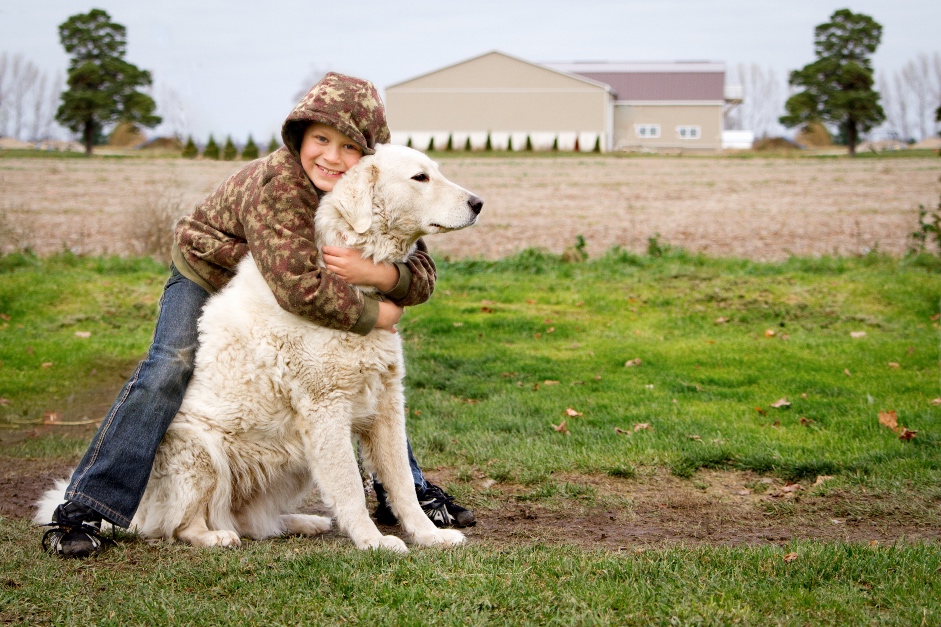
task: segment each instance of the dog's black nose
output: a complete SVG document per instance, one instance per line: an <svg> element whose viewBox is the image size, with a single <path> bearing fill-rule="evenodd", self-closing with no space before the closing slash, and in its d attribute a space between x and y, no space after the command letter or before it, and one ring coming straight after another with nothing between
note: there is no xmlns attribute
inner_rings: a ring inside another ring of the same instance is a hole
<svg viewBox="0 0 941 627"><path fill-rule="evenodd" d="M483 200L476 196L472 196L468 201L469 206L475 215L479 214L482 208L483 204Z"/></svg>

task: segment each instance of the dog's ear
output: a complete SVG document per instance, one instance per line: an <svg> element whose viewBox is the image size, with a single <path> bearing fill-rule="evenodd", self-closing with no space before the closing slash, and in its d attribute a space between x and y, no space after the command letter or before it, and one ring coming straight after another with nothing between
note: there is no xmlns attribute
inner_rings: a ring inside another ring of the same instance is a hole
<svg viewBox="0 0 941 627"><path fill-rule="evenodd" d="M345 174L342 180L342 190L338 199L337 207L341 216L349 223L356 233L361 234L365 233L371 226L373 217L374 193L379 174L377 166L370 161L365 163L361 162Z"/></svg>

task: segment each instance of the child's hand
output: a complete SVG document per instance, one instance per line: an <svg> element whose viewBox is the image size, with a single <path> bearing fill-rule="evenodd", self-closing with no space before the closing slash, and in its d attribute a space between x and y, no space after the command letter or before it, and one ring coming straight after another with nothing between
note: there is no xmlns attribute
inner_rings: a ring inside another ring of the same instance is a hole
<svg viewBox="0 0 941 627"><path fill-rule="evenodd" d="M334 273L351 285L366 286L374 287L383 292L387 292L393 289L399 280L398 268L394 265L385 263L376 264L371 260L363 258L358 250L340 247L324 246L322 250L324 261L327 269Z"/></svg>
<svg viewBox="0 0 941 627"><path fill-rule="evenodd" d="M404 308L388 301L379 301L379 313L377 321L374 328L388 331L392 333L397 333L396 325L404 313Z"/></svg>

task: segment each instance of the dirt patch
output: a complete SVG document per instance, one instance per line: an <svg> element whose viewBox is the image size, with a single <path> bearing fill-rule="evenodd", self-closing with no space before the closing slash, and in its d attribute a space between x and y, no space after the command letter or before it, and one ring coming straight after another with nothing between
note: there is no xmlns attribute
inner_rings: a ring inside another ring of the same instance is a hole
<svg viewBox="0 0 941 627"><path fill-rule="evenodd" d="M651 236L693 252L776 261L792 255L860 254L876 248L898 256L905 252L909 233L916 229L918 206L936 207L941 189L941 160L936 158L878 159L659 157L623 158L589 155L552 158L492 157L441 158L442 172L486 201L477 227L428 239L430 248L436 256L500 258L528 247L539 247L559 254L581 234L592 257L618 245L642 254ZM27 225L24 241L40 254L68 249L80 254L139 253L142 244L133 236L151 197L178 197L181 212L202 199L242 163L176 159L56 160L7 158L0 161L0 208L10 224Z"/></svg>
<svg viewBox="0 0 941 627"><path fill-rule="evenodd" d="M514 484L475 483L464 505L472 505L479 522L475 527L464 530L471 542L506 547L532 542L614 550L629 550L678 545L719 545L782 544L798 539L890 544L897 541L940 540L941 532L937 503L927 502L877 508L884 496L833 491L817 495L810 486L792 490L779 481L748 473L699 471L692 479L679 479L662 470L637 479L575 474L553 477L556 481L590 489L592 497L531 499L533 488ZM0 455L0 489L5 496L0 505L0 517L32 519L34 502L58 479L69 477L74 461L25 459ZM429 479L442 485L451 480L448 470L428 472ZM302 511L329 515L317 498L312 498ZM384 533L400 534L398 527L382 527ZM852 512L869 512L865 518ZM39 431L27 437L43 437Z"/></svg>

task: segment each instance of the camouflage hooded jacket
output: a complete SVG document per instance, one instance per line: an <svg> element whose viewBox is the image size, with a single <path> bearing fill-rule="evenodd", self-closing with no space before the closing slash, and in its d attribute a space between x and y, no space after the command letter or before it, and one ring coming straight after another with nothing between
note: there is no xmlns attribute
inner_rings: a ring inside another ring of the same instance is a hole
<svg viewBox="0 0 941 627"><path fill-rule="evenodd" d="M228 178L177 225L172 259L179 271L211 292L220 289L230 280L239 261L250 252L281 307L324 326L366 335L374 326L378 317L378 302L363 295L329 270L317 266L313 219L319 200L318 192L302 168L298 152L304 131L311 122L328 123L358 143L367 155L374 152L374 145L390 140L383 106L375 87L368 81L330 73L314 86L289 115L281 128L285 146L261 159L253 161ZM424 243L419 239L418 248L406 264L398 264L400 282L385 296L403 307L419 304L429 299L436 279L436 269Z"/></svg>

